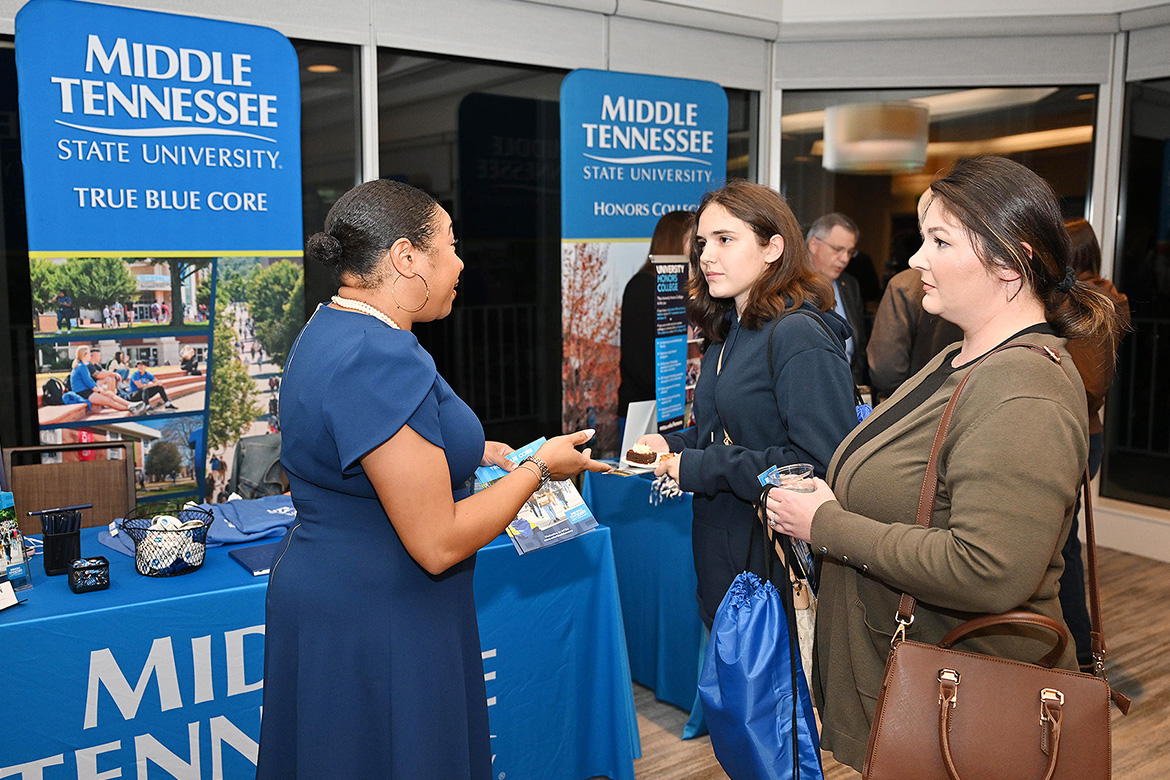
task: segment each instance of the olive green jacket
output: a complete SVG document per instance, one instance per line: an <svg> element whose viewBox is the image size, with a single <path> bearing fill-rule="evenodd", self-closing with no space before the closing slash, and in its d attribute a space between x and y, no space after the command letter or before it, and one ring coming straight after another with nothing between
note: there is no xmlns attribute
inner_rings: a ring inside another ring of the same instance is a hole
<svg viewBox="0 0 1170 780"><path fill-rule="evenodd" d="M814 516L810 538L815 549L825 554L816 631L814 695L823 719L822 746L842 762L860 770L892 636L899 597L904 590L919 600L907 638L935 644L954 626L979 615L1019 608L1063 621L1057 594L1063 564L1061 549L1069 531L1074 502L1088 453L1088 424L1083 384L1060 338L1029 333L1016 340L1051 347L1062 356L1062 367L1029 350L1013 349L993 356L981 365L964 388L938 461L940 484L930 529L915 525L916 510L932 442L943 408L967 369L956 371L931 398L841 462L841 455L863 425L841 443L827 473L838 500L821 505ZM1015 627L962 643L965 649L1028 661L1039 660L1052 646L1051 633L1029 627ZM866 421L875 421L955 352L939 354ZM1072 642L1058 665L1077 669Z"/></svg>

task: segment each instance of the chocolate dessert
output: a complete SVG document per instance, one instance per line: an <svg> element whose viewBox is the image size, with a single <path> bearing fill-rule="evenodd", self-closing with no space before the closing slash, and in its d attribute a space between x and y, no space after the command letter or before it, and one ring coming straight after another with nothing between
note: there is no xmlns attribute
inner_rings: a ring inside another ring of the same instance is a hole
<svg viewBox="0 0 1170 780"><path fill-rule="evenodd" d="M644 444L637 444L627 451L625 456L627 461L632 464L643 465L653 465L657 460L658 454L648 446Z"/></svg>

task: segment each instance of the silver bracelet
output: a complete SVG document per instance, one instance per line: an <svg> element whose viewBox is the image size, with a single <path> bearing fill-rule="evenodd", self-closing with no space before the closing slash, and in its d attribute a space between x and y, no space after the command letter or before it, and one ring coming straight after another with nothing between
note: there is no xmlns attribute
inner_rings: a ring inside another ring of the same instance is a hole
<svg viewBox="0 0 1170 780"><path fill-rule="evenodd" d="M543 460L533 454L522 460L520 465L530 462L540 469L540 481L536 489L539 490L545 487L552 477L551 472Z"/></svg>

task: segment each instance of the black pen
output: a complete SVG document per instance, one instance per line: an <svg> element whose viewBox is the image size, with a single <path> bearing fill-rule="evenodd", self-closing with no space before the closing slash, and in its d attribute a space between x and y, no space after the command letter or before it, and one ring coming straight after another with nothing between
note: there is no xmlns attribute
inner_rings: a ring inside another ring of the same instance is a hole
<svg viewBox="0 0 1170 780"><path fill-rule="evenodd" d="M29 511L27 516L36 516L45 514L49 514L92 508L93 504L86 504L82 505L79 505L33 511Z"/></svg>

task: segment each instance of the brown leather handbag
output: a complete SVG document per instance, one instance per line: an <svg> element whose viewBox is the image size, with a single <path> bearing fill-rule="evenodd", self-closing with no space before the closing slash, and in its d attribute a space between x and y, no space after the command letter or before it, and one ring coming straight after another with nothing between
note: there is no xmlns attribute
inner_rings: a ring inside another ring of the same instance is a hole
<svg viewBox="0 0 1170 780"><path fill-rule="evenodd" d="M1087 470L1083 477L1087 559L1095 675L1050 668L1064 652L1068 639L1066 627L1046 616L1020 611L980 617L957 626L937 646L904 639L906 629L913 621L914 598L903 592L896 617L899 625L892 642L870 735L863 771L864 780L1001 780L1006 777L1022 780L1102 780L1110 777L1110 699L1125 713L1130 700L1111 689L1104 672L1105 644L1102 634L1090 489ZM952 649L965 636L1004 624L1025 624L1052 631L1056 640L1053 649L1035 664ZM934 439L917 514L917 524L929 528L938 486L937 459L960 393L972 372L968 372L955 390L944 411ZM1009 344L992 351L971 368L1002 349L1026 346L1060 365L1060 357L1050 349L1024 344Z"/></svg>

